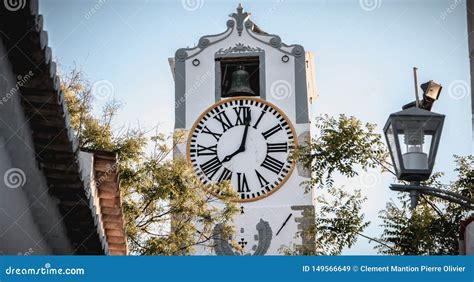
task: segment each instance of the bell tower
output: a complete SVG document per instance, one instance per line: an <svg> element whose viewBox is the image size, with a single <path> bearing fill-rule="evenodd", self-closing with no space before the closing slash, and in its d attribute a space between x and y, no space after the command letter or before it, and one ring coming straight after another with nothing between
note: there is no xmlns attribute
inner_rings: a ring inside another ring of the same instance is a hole
<svg viewBox="0 0 474 282"><path fill-rule="evenodd" d="M314 240L304 232L314 223L314 207L312 191L306 193L300 184L311 176L309 172L288 158L296 146L308 142L310 135L310 105L315 97L313 60L312 54L299 45L290 45L283 43L280 37L263 31L250 19L250 15L240 4L225 25L227 29L220 34L201 36L196 47L178 49L170 62L175 80L175 130L185 130L189 136L186 143L178 145L176 154L187 157L193 165L197 176L204 182L229 180L239 196L240 213L234 218L236 231L234 240L241 246L241 250L234 250L225 238L219 237L221 226L215 226L215 247L210 249L200 248L197 254L238 255L278 255L285 246L292 249L303 248L314 249Z"/></svg>

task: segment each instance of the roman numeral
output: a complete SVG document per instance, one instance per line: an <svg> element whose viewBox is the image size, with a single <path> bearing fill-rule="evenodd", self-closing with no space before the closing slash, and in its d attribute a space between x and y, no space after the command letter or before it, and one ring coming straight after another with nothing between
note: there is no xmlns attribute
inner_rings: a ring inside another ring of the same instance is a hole
<svg viewBox="0 0 474 282"><path fill-rule="evenodd" d="M283 129L282 128L280 124L277 124L277 125L266 131L262 133L263 137L266 139L274 134L279 131Z"/></svg>
<svg viewBox="0 0 474 282"><path fill-rule="evenodd" d="M199 166L203 172L210 180L222 166L222 164L219 160L218 157L214 157L203 164Z"/></svg>
<svg viewBox="0 0 474 282"><path fill-rule="evenodd" d="M284 163L268 155L266 155L266 157L261 166L275 173L275 174L279 174L282 169L284 165Z"/></svg>
<svg viewBox="0 0 474 282"><path fill-rule="evenodd" d="M220 122L223 129L223 132L225 132L229 129L233 127L230 120L229 119L225 112L226 111L222 111L222 112L217 113L217 115L213 118Z"/></svg>
<svg viewBox="0 0 474 282"><path fill-rule="evenodd" d="M238 183L238 188L237 192L250 192L245 174L246 173L237 173Z"/></svg>
<svg viewBox="0 0 474 282"><path fill-rule="evenodd" d="M202 156L217 155L217 145L214 145L209 147L203 146L199 144L198 143L197 154L198 156Z"/></svg>
<svg viewBox="0 0 474 282"><path fill-rule="evenodd" d="M255 170L257 177L259 181L260 185L262 188L270 183L257 171L259 170Z"/></svg>
<svg viewBox="0 0 474 282"><path fill-rule="evenodd" d="M267 112L263 111L262 111L259 117L253 127L253 128L257 129L257 127L265 113Z"/></svg>
<svg viewBox="0 0 474 282"><path fill-rule="evenodd" d="M242 125L246 124L245 123L246 118L249 116L250 112L250 107L235 107L233 108L236 114L236 119L235 126Z"/></svg>
<svg viewBox="0 0 474 282"><path fill-rule="evenodd" d="M205 125L201 132L204 133L211 135L217 140L215 141L219 141L219 140L222 135L222 134L217 133L213 132L206 126Z"/></svg>
<svg viewBox="0 0 474 282"><path fill-rule="evenodd" d="M267 143L267 153L288 152L287 151L288 149L287 142L283 143Z"/></svg>
<svg viewBox="0 0 474 282"><path fill-rule="evenodd" d="M221 174L218 179L218 182L221 182L227 180L231 180L232 175L232 171L231 171L226 168L224 168Z"/></svg>

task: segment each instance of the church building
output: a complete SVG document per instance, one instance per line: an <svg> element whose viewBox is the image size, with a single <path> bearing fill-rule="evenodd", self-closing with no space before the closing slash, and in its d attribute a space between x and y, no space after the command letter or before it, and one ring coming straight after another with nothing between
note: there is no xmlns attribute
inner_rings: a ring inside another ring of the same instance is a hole
<svg viewBox="0 0 474 282"><path fill-rule="evenodd" d="M239 198L240 213L234 218L235 235L232 239L240 245L240 251L232 247L228 239L220 236L219 225L215 226L214 247L198 249L198 254L235 255L282 255L282 249L314 249L314 240L307 232L314 221L314 203L312 191L306 192L301 183L309 179L310 173L290 158L296 146L308 142L310 135L310 106L315 97L313 56L300 45L286 45L279 36L265 32L251 20L250 15L240 4L226 23L226 28L222 33L202 36L195 47L178 49L170 62L175 80L175 130L185 130L188 135L187 141L179 146L176 154L187 158L192 164L196 174L203 183L230 181ZM219 191L214 191L215 196L219 198Z"/></svg>

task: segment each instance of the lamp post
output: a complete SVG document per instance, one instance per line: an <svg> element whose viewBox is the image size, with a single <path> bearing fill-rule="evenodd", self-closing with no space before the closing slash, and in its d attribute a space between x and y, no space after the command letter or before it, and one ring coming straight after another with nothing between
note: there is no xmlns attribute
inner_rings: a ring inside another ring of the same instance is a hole
<svg viewBox="0 0 474 282"><path fill-rule="evenodd" d="M397 178L404 181L417 182L423 181L428 179L432 172L437 151L439 144L445 116L415 107L407 109L391 114L388 119L384 128L384 131L394 166Z"/></svg>
<svg viewBox="0 0 474 282"><path fill-rule="evenodd" d="M435 160L439 144L445 116L428 110L424 109L423 105L427 105L425 101L427 96L425 92L423 101L420 103L412 103L404 106L403 110L390 115L384 127L384 132L395 171L397 179L410 182L410 185L391 184L390 189L395 191L410 192L411 208L413 209L417 206L420 193L434 196L448 200L459 204L469 209L474 209L474 201L459 194L444 190L425 186L421 186L420 182L428 179L432 173ZM441 86L431 81L423 86L423 90L435 89L436 94L436 98L429 101L429 110L441 91ZM421 104L418 108L416 104Z"/></svg>

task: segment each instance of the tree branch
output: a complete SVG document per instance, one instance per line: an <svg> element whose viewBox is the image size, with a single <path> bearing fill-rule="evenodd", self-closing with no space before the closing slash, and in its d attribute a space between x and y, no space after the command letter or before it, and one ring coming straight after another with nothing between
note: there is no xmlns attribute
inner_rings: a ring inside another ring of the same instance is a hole
<svg viewBox="0 0 474 282"><path fill-rule="evenodd" d="M394 250L396 249L391 246L377 239L370 237L359 232L357 232L357 234L371 241L374 241L392 250Z"/></svg>

